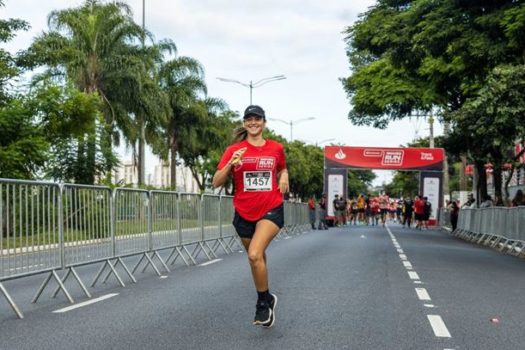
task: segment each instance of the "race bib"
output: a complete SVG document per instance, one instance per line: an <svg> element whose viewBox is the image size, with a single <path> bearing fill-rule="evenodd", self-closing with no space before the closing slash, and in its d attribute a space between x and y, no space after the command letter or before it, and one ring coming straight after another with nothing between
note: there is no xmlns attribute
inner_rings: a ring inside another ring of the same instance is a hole
<svg viewBox="0 0 525 350"><path fill-rule="evenodd" d="M247 171L243 173L244 181L244 191L272 191L272 171Z"/></svg>

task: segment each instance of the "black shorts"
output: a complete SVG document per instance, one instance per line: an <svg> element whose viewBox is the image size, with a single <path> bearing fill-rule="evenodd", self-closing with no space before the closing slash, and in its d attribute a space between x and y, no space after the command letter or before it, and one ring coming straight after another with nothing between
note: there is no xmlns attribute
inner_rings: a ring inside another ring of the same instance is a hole
<svg viewBox="0 0 525 350"><path fill-rule="evenodd" d="M242 238L247 238L251 239L255 233L256 225L259 221L264 219L269 220L274 223L281 229L284 225L284 210L283 203L277 207L269 211L262 217L258 220L254 221L248 221L243 218L235 211L233 222L233 226L234 226L238 235Z"/></svg>

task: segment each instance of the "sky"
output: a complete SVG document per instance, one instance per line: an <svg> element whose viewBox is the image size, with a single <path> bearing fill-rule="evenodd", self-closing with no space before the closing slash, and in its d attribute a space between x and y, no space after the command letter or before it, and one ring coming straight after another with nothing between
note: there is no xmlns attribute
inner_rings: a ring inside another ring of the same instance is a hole
<svg viewBox="0 0 525 350"><path fill-rule="evenodd" d="M293 139L322 146L332 143L351 146L397 147L429 134L428 123L422 119L408 119L392 123L384 130L354 125L346 118L352 107L339 79L348 77L351 73L345 49L344 30L355 22L375 1L367 0L211 0L145 0L145 24L156 40L169 39L175 42L179 56L189 56L198 60L204 66L209 97L222 98L232 109L241 113L250 102L250 89L238 84L219 81L218 77L236 80L247 84L278 75L284 75L287 79L270 82L253 90L253 103L263 107L268 118L280 119L285 122L268 120L267 126L289 140L291 131ZM20 33L4 47L13 52L28 47L34 37L47 30L47 15L52 11L81 5L83 0L5 0L5 7L0 8L1 18L20 18L30 23L31 30ZM142 0L126 0L133 10L136 22L142 24ZM391 171L376 171L378 177L374 184L390 181ZM442 126L435 122L433 131L436 136L442 134ZM158 162L149 157L146 172Z"/></svg>

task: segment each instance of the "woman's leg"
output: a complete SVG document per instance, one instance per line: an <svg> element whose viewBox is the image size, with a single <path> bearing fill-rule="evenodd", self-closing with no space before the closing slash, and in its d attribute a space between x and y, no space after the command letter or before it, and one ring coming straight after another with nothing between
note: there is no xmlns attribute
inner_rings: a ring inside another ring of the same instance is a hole
<svg viewBox="0 0 525 350"><path fill-rule="evenodd" d="M265 251L273 239L278 233L280 229L276 224L269 220L263 219L257 223L255 232L247 247L248 257L251 269L255 287L258 292L263 292L268 290L268 277Z"/></svg>

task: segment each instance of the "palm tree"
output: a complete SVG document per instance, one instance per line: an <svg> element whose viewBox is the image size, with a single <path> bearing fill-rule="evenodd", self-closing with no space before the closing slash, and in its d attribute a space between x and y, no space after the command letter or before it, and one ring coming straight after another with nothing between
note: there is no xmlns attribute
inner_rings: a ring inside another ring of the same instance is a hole
<svg viewBox="0 0 525 350"><path fill-rule="evenodd" d="M168 97L170 108L170 113L166 129L167 145L170 155L170 182L172 188L176 188L176 174L177 156L180 148L185 147L185 144L193 142L201 142L192 136L191 130L199 127L201 121L204 115L201 109L197 108L200 98L206 95L207 89L204 79L203 69L201 65L197 60L187 57L179 57L165 63L161 68L159 74L161 87Z"/></svg>
<svg viewBox="0 0 525 350"><path fill-rule="evenodd" d="M150 130L162 123L164 109L155 104L163 99L153 92L154 88L152 69L159 60L161 49L176 49L172 43L167 42L160 46L156 45L145 46L141 44L145 37L152 36L133 21L131 8L127 4L119 2L104 4L97 0L87 0L81 7L54 11L48 17L50 31L36 38L29 49L22 57L22 61L29 66L47 65L48 69L44 75L71 81L80 91L98 94L102 102L103 127L99 128L102 134L97 140L86 136L87 147L92 149L96 148L95 141L100 143L99 150L106 162L103 172L109 175L116 162L111 160L112 146L120 143L119 130L130 145L134 143L135 130L137 123L150 124ZM89 167L95 167L95 157L90 157Z"/></svg>

